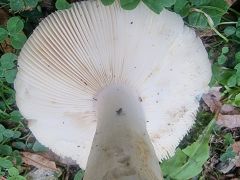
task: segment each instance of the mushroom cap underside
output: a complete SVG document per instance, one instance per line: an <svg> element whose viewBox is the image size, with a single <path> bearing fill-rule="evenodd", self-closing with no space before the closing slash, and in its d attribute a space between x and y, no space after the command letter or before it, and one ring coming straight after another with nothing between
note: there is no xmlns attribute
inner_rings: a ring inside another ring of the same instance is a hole
<svg viewBox="0 0 240 180"><path fill-rule="evenodd" d="M185 26L180 16L172 12L164 10L158 15L152 12L141 2L136 9L129 11L121 9L118 3L108 6L104 6L98 1L86 1L74 4L70 9L56 12L45 18L35 30L22 49L18 59L19 68L15 82L16 100L21 113L29 122L29 127L38 140L58 154L72 158L83 168L85 168L96 128L97 120L94 104L97 94L103 89L113 84L119 84L133 88L141 101L146 119L146 124L149 135L159 160L172 155L181 139L193 125L200 97L207 90L211 75L211 70L207 53L201 41L195 34L193 30Z"/></svg>

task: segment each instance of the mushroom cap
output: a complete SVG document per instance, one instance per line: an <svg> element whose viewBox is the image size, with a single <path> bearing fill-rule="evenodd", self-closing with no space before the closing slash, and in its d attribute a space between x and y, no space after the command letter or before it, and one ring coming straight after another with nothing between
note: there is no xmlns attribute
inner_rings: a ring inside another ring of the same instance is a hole
<svg viewBox="0 0 240 180"><path fill-rule="evenodd" d="M97 95L101 90L113 84L118 84L130 86L135 90L141 101L146 119L147 130L159 160L172 155L180 141L194 123L200 97L208 88L208 83L211 77L211 70L207 53L201 41L189 27L184 26L184 22L180 16L170 11L164 10L158 15L149 10L142 2L137 8L131 11L122 10L117 2L110 6L104 6L98 1L85 1L73 4L71 9L55 12L44 19L34 31L22 49L18 59L19 66L15 84L17 106L24 117L28 120L30 129L39 141L59 155L69 157L77 161L81 168L85 168L96 128L97 120L94 102Z"/></svg>

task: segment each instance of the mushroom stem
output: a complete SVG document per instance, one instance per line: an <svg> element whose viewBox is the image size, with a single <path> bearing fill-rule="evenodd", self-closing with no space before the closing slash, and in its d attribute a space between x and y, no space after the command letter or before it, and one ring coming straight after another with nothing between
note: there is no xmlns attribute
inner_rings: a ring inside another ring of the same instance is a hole
<svg viewBox="0 0 240 180"><path fill-rule="evenodd" d="M97 123L97 127L88 161L84 180L158 180L163 179L161 173L159 162L156 156L151 142L146 129L145 119L140 100L131 89L119 86L112 86L103 90L98 96L96 105L98 121Z"/></svg>

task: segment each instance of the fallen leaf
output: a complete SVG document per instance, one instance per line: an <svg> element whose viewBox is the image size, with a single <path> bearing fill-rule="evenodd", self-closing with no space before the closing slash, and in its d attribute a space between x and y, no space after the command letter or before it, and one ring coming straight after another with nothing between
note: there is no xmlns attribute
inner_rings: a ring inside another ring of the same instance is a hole
<svg viewBox="0 0 240 180"><path fill-rule="evenodd" d="M217 88L210 90L209 93L205 94L203 94L202 98L203 100L207 105L210 109L211 112L216 112L221 109L222 104L220 100L221 100L221 94L219 90L221 88Z"/></svg>
<svg viewBox="0 0 240 180"><path fill-rule="evenodd" d="M0 25L6 25L9 15L8 15L7 11L3 10L5 9L0 9Z"/></svg>
<svg viewBox="0 0 240 180"><path fill-rule="evenodd" d="M20 153L22 154L22 159L25 164L33 166L40 169L49 169L57 171L58 170L54 161L50 161L50 160L38 154L35 153L25 152Z"/></svg>
<svg viewBox="0 0 240 180"><path fill-rule="evenodd" d="M235 115L240 114L240 113L237 109L237 108L229 104L224 104L221 108L220 113L226 115Z"/></svg>
<svg viewBox="0 0 240 180"><path fill-rule="evenodd" d="M240 115L225 115L219 114L218 117L217 123L218 125L232 129L233 128L240 127Z"/></svg>
<svg viewBox="0 0 240 180"><path fill-rule="evenodd" d="M201 37L199 38L206 37L212 37L214 33L214 31L210 29L206 29L208 30L197 30L196 32L197 36Z"/></svg>
<svg viewBox="0 0 240 180"><path fill-rule="evenodd" d="M8 38L2 43L1 44L2 48L4 52L4 53L13 52L14 52L14 50L12 46L11 45L10 39Z"/></svg>
<svg viewBox="0 0 240 180"><path fill-rule="evenodd" d="M233 151L237 154L240 154L240 141L238 141L232 144Z"/></svg>

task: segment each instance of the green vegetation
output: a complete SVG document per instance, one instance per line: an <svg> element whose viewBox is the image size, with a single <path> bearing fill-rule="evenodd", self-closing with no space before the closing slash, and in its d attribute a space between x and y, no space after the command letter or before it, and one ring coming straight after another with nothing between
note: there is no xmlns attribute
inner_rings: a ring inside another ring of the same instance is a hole
<svg viewBox="0 0 240 180"><path fill-rule="evenodd" d="M63 0L56 0L50 8L45 5L43 0L0 0L0 11L2 19L0 23L0 127L0 176L10 180L18 179L16 180L26 179L25 176L29 169L24 166L21 157L21 151L41 152L47 150L40 143L34 140L29 141L31 133L26 128L24 120L17 109L15 102L15 93L13 88L13 84L17 71L17 57L22 47L33 30L37 25L41 19L55 10L60 10L72 7L69 1ZM222 103L230 104L236 107L240 107L240 24L240 13L234 9L224 0L142 0L154 13L160 13L165 8L174 11L182 16L186 24L196 29L200 33L208 51L210 60L213 64L212 68L213 74L210 86L221 86ZM186 137L177 150L175 156L163 162L161 166L166 179L187 179L195 177L199 179L204 177L204 165L213 154L218 154L219 160L223 163L235 158L236 154L233 150L232 146L236 141L236 137L231 130L227 130L220 128L211 121L213 115L200 111L198 119L204 119L204 122L198 121L191 132L191 138ZM135 9L141 0L120 0L121 8L128 10ZM74 180L80 180L83 176L83 171L79 170L76 174ZM115 0L101 0L104 5L111 5ZM220 139L222 143L218 143L210 141L211 138ZM204 35L209 31L211 35ZM219 172L213 172L216 174L222 174Z"/></svg>
<svg viewBox="0 0 240 180"><path fill-rule="evenodd" d="M223 30L224 35L228 38L229 42L230 43L225 43L221 41L217 42L220 44L215 45L215 47L211 49L210 50L210 58L214 59L217 54L217 61L214 62L213 67L213 75L211 83L210 82L211 86L219 85L223 86L224 91L223 94L224 98L224 102L231 104L235 106L240 107L240 87L239 89L240 83L240 51L239 47L240 39L240 19L238 14L235 16L239 17L234 21L228 22L223 22L221 23L225 26ZM222 48L221 52L216 51L218 47Z"/></svg>
<svg viewBox="0 0 240 180"><path fill-rule="evenodd" d="M202 135L200 136L198 140L190 145L183 149L177 148L175 155L171 158L165 161L161 164L161 166L163 173L166 178L179 179L179 180L188 179L192 178L199 174L202 170L203 164L209 159L210 155L209 139L215 122L215 120L212 120L206 128Z"/></svg>

